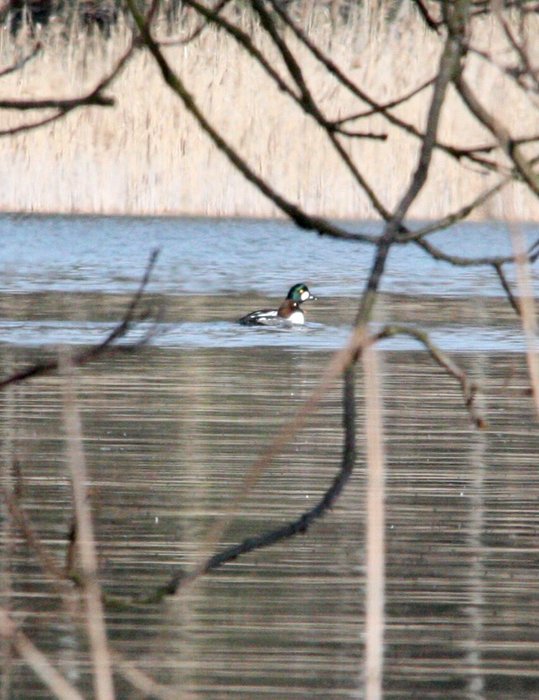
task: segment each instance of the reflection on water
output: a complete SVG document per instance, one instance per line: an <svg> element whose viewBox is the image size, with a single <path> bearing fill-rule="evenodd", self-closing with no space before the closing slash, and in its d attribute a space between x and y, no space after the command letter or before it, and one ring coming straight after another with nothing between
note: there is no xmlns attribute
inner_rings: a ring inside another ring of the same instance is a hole
<svg viewBox="0 0 539 700"><path fill-rule="evenodd" d="M229 322L199 323L186 322L178 324L161 324L141 323L120 341L119 345L133 344L149 336L148 344L164 348L192 349L197 348L228 348L278 347L291 349L300 345L303 351L321 350L336 350L345 344L350 334L350 328L346 326L335 327L311 323L296 328L270 327L239 328L237 324ZM70 345L88 345L101 342L113 329L115 324L93 323L0 321L0 343L8 343L13 346L34 347L63 344ZM472 350L522 353L525 349L524 337L510 329L438 326L431 334L431 340L447 352L466 352ZM381 341L381 348L407 351L417 348L418 342L406 335Z"/></svg>
<svg viewBox="0 0 539 700"><path fill-rule="evenodd" d="M520 330L504 300L386 294L377 308L377 322L423 323L483 387L488 430L472 431L457 385L409 341L395 341L382 351L387 464L387 579L384 689L386 698L508 699L539 698L539 504L538 437L529 398ZM313 390L333 349L343 341L355 309L353 296L323 299L309 308L309 327L290 333L241 328L232 321L268 299L261 294L217 294L211 288L204 294L171 295L155 290L148 303L163 310L159 334L141 351L104 358L79 372L79 394L103 585L111 594L141 593L161 584L176 570L196 564L209 529L241 488L248 467ZM177 698L361 698L364 622L365 469L362 385L358 380L359 452L354 476L334 508L306 534L242 558L203 578L177 599L131 611L108 610L108 631L113 648L161 683L171 685ZM65 462L59 380L52 376L26 383L0 395L3 447L3 482L18 486L24 506L44 542L62 563L71 519L71 497ZM316 502L336 473L341 446L340 387L334 386L298 437L267 469L223 537L220 547L293 519ZM0 356L4 375L61 342L76 344L100 340L125 306L127 296L105 292L36 292L19 280L19 291L0 294ZM23 539L2 511L2 592L27 635L87 697L91 696L91 666L84 635L72 622ZM19 659L13 657L3 681L9 698L51 697ZM141 697L117 674L118 698Z"/></svg>
<svg viewBox="0 0 539 700"><path fill-rule="evenodd" d="M388 697L527 697L539 691L538 570L539 478L536 465L537 439L528 402L510 392L526 385L522 355L462 356L461 361L487 384L489 431L481 434L470 430L457 387L420 353L384 353L384 385L388 456L386 689ZM328 354L269 347L193 351L152 348L100 362L81 373L80 397L104 584L114 593L142 592L162 583L177 567L195 563L207 530L239 489L249 464L315 386ZM248 556L203 579L185 598L132 613L110 612L109 632L115 648L160 680L199 697L360 697L364 576L364 457L361 449L355 476L334 510L304 536ZM69 484L65 473L58 382L51 377L19 387L10 399L3 395L3 435L10 435L22 472L22 499L44 540L62 558L71 513ZM334 388L299 437L266 472L223 539L222 546L295 517L318 498L335 473L340 445L339 389ZM89 688L91 675L83 641L51 597L52 590L18 536L9 563L15 608L24 612L24 629L75 682ZM47 697L19 662L14 662L15 697ZM3 367L11 365L22 351L2 350Z"/></svg>

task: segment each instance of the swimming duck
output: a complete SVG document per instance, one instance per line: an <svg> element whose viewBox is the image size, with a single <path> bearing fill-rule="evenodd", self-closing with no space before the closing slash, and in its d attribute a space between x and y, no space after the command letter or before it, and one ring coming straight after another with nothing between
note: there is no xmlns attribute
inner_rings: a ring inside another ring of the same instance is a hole
<svg viewBox="0 0 539 700"><path fill-rule="evenodd" d="M277 325L281 323L298 325L303 324L305 320L303 312L299 306L306 301L313 300L317 298L311 294L307 286L302 282L291 287L286 298L277 310L269 309L254 311L239 319L239 323L243 325Z"/></svg>

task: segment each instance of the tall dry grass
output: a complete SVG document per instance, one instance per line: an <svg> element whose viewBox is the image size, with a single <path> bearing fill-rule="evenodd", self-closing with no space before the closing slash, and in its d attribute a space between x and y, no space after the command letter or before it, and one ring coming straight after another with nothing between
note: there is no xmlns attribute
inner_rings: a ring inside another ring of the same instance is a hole
<svg viewBox="0 0 539 700"><path fill-rule="evenodd" d="M278 212L237 173L209 141L162 82L150 56L140 51L109 90L117 100L116 108L84 108L69 114L65 120L37 131L0 139L0 211L272 216ZM277 90L237 45L210 27L189 45L168 47L167 54L214 125L219 127L247 160L280 191L310 212L333 217L364 218L375 216L369 202L349 176L318 127ZM356 18L332 32L329 16L320 11L306 20L311 37L365 90L381 102L400 96L434 75L441 41L424 30L417 16L408 10L391 24L382 21L374 0ZM0 79L0 97L72 96L98 81L129 42L129 30L119 25L109 42L73 32L68 45L53 32L46 33L44 52L20 71ZM418 142L374 116L359 127L389 134L386 142L358 140L347 147L387 207L394 207L408 182L418 154ZM430 180L409 214L414 218L435 218L466 203L494 180L437 152ZM520 136L528 136L537 128L537 113L503 74L478 57L471 57L467 76L485 102ZM289 37L292 46L305 69L307 81L328 117L341 117L363 108ZM491 142L487 134L466 112L455 95L451 94L442 119L441 138L465 146ZM494 18L477 23L475 44L492 53L503 53L505 43ZM539 204L519 185L509 191L517 219L539 220ZM421 127L424 122L429 90L396 109L396 113ZM18 50L30 47L29 38L13 43L5 28L0 36L0 66L10 64ZM246 14L240 20L284 75L284 69L258 24ZM3 129L33 115L1 112ZM475 216L503 216L495 204Z"/></svg>

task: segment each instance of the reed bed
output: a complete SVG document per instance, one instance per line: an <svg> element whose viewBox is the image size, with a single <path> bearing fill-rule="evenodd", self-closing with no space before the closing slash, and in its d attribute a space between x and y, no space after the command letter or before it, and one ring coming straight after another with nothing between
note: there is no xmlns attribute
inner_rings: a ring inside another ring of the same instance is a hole
<svg viewBox="0 0 539 700"><path fill-rule="evenodd" d="M116 100L115 108L84 107L51 126L0 139L0 211L138 215L196 215L269 217L278 215L277 209L240 176L197 126L162 81L150 56L139 50L108 91ZM220 129L247 161L278 190L313 214L350 219L374 218L375 214L368 200L351 178L318 126L269 83L263 73L237 45L213 28L207 28L194 42L167 47L167 55L212 123ZM426 32L416 14L407 10L390 24L381 17L374 2L346 24L333 29L329 15L318 9L305 22L310 35L355 82L379 101L391 100L411 90L435 74L440 48L440 39ZM99 80L129 43L130 29L120 23L108 40L73 30L67 43L58 30L43 34L44 51L20 71L0 79L0 97L54 97L79 95ZM394 208L409 180L418 156L418 141L390 126L376 114L358 128L388 135L387 141L355 140L346 147L387 208ZM472 167L465 167L437 152L429 181L409 213L412 218L434 219L467 203L496 180ZM536 112L503 73L478 57L470 57L467 76L483 101L521 136L530 136L536 128ZM365 107L351 97L289 37L290 44L305 69L307 81L325 113L332 118L343 117ZM440 137L462 147L492 142L486 132L468 113L452 92L444 109ZM505 45L494 18L477 21L475 44L493 55L502 55ZM508 191L517 220L539 220L539 204L522 186L515 184ZM398 115L422 127L431 90L427 90L394 110ZM286 72L257 22L245 11L240 21L282 74ZM0 68L32 45L32 38L12 39L5 28L0 35ZM502 206L495 202L475 212L475 218L503 218ZM3 130L29 119L31 113L3 112Z"/></svg>

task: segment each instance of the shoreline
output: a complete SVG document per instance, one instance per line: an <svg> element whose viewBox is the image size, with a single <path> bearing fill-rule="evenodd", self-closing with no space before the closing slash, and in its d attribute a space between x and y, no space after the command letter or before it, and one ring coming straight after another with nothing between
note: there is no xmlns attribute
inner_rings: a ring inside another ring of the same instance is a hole
<svg viewBox="0 0 539 700"><path fill-rule="evenodd" d="M171 213L160 213L144 214L115 212L85 212L75 211L71 212L51 211L4 210L0 209L0 219L22 219L26 218L35 219L99 219L121 219L152 220L156 219L171 220L177 219L199 221L199 220L218 221L228 220L233 221L272 222L294 225L293 221L287 216L280 214L272 216L256 216L245 214L224 215ZM534 227L539 224L539 219L479 218L468 217L452 225L438 229L442 231L462 224L469 225L478 225L490 224L496 226L507 226L511 224ZM383 226L384 221L380 219L369 218L353 219L346 217L332 217L325 217L330 221L353 226L362 224ZM410 218L406 220L409 226L420 226L432 223L435 219ZM300 230L310 231L317 235L327 236L330 234L320 234L314 229L305 229L296 227Z"/></svg>

